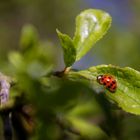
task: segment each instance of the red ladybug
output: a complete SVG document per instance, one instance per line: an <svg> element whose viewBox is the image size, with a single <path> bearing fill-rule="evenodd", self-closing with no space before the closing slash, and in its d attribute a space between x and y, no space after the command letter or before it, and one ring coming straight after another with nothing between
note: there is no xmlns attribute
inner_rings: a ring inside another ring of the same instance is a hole
<svg viewBox="0 0 140 140"><path fill-rule="evenodd" d="M100 84L105 86L110 92L114 93L116 91L117 87L117 82L113 76L109 75L105 74L107 75L101 75L97 76L97 82Z"/></svg>

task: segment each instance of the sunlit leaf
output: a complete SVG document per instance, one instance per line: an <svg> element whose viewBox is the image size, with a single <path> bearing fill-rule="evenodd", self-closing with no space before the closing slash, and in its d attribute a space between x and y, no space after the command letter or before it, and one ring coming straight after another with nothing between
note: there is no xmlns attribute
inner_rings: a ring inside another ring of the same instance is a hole
<svg viewBox="0 0 140 140"><path fill-rule="evenodd" d="M77 52L76 60L78 60L85 55L98 40L102 38L102 37L107 31L110 26L111 22L111 18L109 14L103 11L95 9L84 10L80 15L77 16L76 21L76 30L74 38L74 44L76 48Z"/></svg>
<svg viewBox="0 0 140 140"><path fill-rule="evenodd" d="M100 87L104 88L106 96L110 98L113 101L118 104L119 108L120 107L127 112L129 112L135 114L140 114L140 72L128 67L122 68L110 65L100 65L98 66L92 67L86 70L81 71L77 72L73 72L69 73L69 76L74 78L77 80L79 79L79 75L80 76L88 81L92 86L98 85L98 89ZM115 93L111 93L110 91L105 89L104 86L98 84L96 78L97 80L97 76L101 74L106 74L113 75L117 81L117 89Z"/></svg>

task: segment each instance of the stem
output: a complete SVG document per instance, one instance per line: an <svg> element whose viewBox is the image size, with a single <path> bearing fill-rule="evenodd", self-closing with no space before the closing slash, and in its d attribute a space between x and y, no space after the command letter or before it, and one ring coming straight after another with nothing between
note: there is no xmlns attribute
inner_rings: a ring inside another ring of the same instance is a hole
<svg viewBox="0 0 140 140"><path fill-rule="evenodd" d="M71 68L72 67L65 67L65 68L63 72L64 74L68 74Z"/></svg>
<svg viewBox="0 0 140 140"><path fill-rule="evenodd" d="M64 67L66 68L62 71L57 71L53 73L53 75L58 77L62 77L67 74L68 74L71 68L72 67Z"/></svg>

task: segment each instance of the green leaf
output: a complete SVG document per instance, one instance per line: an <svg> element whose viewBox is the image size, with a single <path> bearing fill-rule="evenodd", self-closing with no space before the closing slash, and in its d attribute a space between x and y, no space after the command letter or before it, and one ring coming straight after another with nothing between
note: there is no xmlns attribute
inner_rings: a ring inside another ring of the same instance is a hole
<svg viewBox="0 0 140 140"><path fill-rule="evenodd" d="M75 61L76 57L76 50L73 43L72 39L67 35L66 34L62 34L59 30L56 30L58 35L63 49L64 59L66 67L68 67L72 65Z"/></svg>
<svg viewBox="0 0 140 140"><path fill-rule="evenodd" d="M22 50L25 50L33 46L36 46L38 43L38 37L37 32L34 26L30 25L25 25L22 29L20 41L20 46Z"/></svg>
<svg viewBox="0 0 140 140"><path fill-rule="evenodd" d="M74 38L74 44L76 48L77 52L76 60L78 60L85 55L98 40L102 38L102 37L107 31L110 26L111 22L111 18L109 14L101 10L93 9L89 9L84 11L79 15L77 16L76 21L76 30Z"/></svg>
<svg viewBox="0 0 140 140"><path fill-rule="evenodd" d="M73 72L69 73L69 78L78 80L80 75L81 79L82 78L86 79L89 83L95 87L101 88L101 87L105 89L106 92L105 93L107 97L113 101L118 104L118 106L122 108L124 111L135 114L139 114L140 116L140 72L128 67L122 68L110 65L99 65L101 66L97 66L89 68L89 69L77 72ZM112 75L116 78L117 82L117 89L115 93L112 93L110 92L101 85L97 83L97 76L101 74L107 74Z"/></svg>

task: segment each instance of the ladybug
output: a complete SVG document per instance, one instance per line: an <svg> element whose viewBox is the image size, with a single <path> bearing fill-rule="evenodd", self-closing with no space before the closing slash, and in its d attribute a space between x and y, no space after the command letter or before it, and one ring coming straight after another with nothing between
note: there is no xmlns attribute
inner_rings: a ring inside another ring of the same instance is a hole
<svg viewBox="0 0 140 140"><path fill-rule="evenodd" d="M110 92L114 93L116 91L117 87L117 82L115 78L113 76L105 74L106 75L101 75L97 76L97 82L100 84L105 86L107 90L108 89Z"/></svg>

